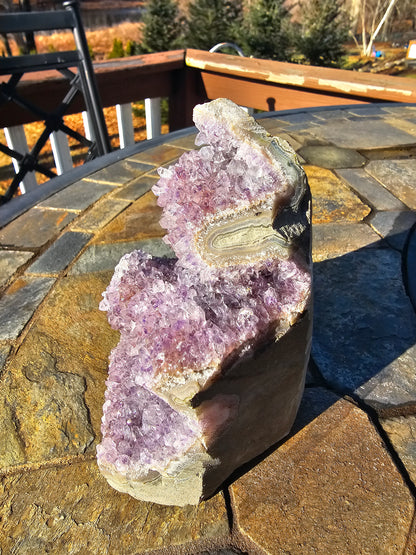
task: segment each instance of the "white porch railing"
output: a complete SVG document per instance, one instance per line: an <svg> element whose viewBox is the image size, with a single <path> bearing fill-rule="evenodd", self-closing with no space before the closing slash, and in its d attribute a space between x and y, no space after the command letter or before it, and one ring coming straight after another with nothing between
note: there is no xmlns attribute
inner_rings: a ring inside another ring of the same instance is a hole
<svg viewBox="0 0 416 555"><path fill-rule="evenodd" d="M161 134L161 98L145 98L145 107L146 127L147 139L151 139L156 137Z"/></svg>
<svg viewBox="0 0 416 555"><path fill-rule="evenodd" d="M4 128L4 132L7 144L10 149L23 153L29 153L29 150L26 137L23 126L13 126L15 127ZM20 186L21 193L27 192L37 186L36 178L34 172L28 172ZM15 172L18 173L20 166L18 160L13 158L12 160Z"/></svg>
<svg viewBox="0 0 416 555"><path fill-rule="evenodd" d="M57 173L59 175L72 168L73 164L68 141L68 138L62 131L51 133L50 138L52 148L52 152ZM117 123L121 149L135 143L132 108L131 103L116 105ZM145 105L146 131L147 139L155 138L161 134L161 98L145 98ZM28 145L23 125L6 128L4 130L7 146L11 149L21 152L29 153ZM20 186L21 193L25 193L37 186L36 176L34 172L28 173ZM91 127L87 111L82 113L85 135L87 139L92 139ZM13 166L16 174L19 170L19 160L13 159Z"/></svg>
<svg viewBox="0 0 416 555"><path fill-rule="evenodd" d="M126 104L117 104L116 107L117 120L119 133L120 147L122 149L129 145L134 144L134 129L132 119L132 107L130 103Z"/></svg>

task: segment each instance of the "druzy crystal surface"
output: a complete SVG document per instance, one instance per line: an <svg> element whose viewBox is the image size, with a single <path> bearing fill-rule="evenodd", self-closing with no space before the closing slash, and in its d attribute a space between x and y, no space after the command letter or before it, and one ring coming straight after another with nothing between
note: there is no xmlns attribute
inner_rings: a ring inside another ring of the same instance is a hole
<svg viewBox="0 0 416 555"><path fill-rule="evenodd" d="M120 331L120 342L111 354L102 423L102 441L97 450L99 468L113 486L138 498L164 504L192 504L212 494L235 468L254 457L287 434L295 416L302 392L310 339L310 197L305 175L288 143L272 137L239 107L224 98L194 108L194 119L199 132L196 142L202 148L183 154L174 166L159 169L160 179L153 189L163 210L161 224L167 231L165 239L175 253L175 259L156 258L138 250L122 257L99 308L107 311L110 325Z"/></svg>

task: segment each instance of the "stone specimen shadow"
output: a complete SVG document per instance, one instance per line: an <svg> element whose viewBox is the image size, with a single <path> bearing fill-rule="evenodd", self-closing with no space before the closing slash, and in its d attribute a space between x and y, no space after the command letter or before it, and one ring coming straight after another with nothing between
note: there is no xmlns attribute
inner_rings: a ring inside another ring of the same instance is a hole
<svg viewBox="0 0 416 555"><path fill-rule="evenodd" d="M411 361L416 358L416 319L413 307L403 285L402 270L402 253L389 248L381 240L367 247L341 256L314 264L314 294L315 306L312 356L327 383L341 393L354 393L378 410L382 410L416 401L416 392ZM389 238L394 241L395 235Z"/></svg>

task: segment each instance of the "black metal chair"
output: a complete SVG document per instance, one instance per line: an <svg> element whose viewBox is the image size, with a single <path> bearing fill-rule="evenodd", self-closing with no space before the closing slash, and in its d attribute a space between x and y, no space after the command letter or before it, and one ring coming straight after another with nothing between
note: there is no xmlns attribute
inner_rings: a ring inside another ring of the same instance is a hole
<svg viewBox="0 0 416 555"><path fill-rule="evenodd" d="M15 33L26 33L67 29L71 29L75 38L76 51L53 52L7 57L0 57L0 75L10 75L8 81L0 84L0 122L2 110L7 110L8 102L13 102L23 109L31 112L44 122L45 128L30 152L18 152L14 149L0 143L0 150L17 161L17 171L6 193L0 197L0 205L11 199L28 173L37 171L52 179L57 174L40 162L40 153L52 132L62 131L88 148L87 160L103 155L111 150L109 138L97 87L92 63L77 1L71 0L63 3L64 9L53 11L8 13L0 15L0 34ZM47 112L19 94L19 84L24 74L30 72L36 72L53 69L58 71L69 80L69 88L59 106ZM91 140L65 125L63 118L71 103L78 94L82 93L91 126Z"/></svg>

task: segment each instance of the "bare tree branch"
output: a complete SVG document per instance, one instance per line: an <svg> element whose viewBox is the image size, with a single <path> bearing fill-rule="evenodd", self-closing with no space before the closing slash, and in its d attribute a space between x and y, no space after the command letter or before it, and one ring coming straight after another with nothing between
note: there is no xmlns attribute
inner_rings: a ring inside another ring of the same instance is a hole
<svg viewBox="0 0 416 555"><path fill-rule="evenodd" d="M379 22L379 23L374 31L372 30L368 44L366 49L367 50L363 53L368 56L371 55L372 48L375 40L383 25L389 16L397 0L390 0L389 4L386 10L385 11L383 16Z"/></svg>

